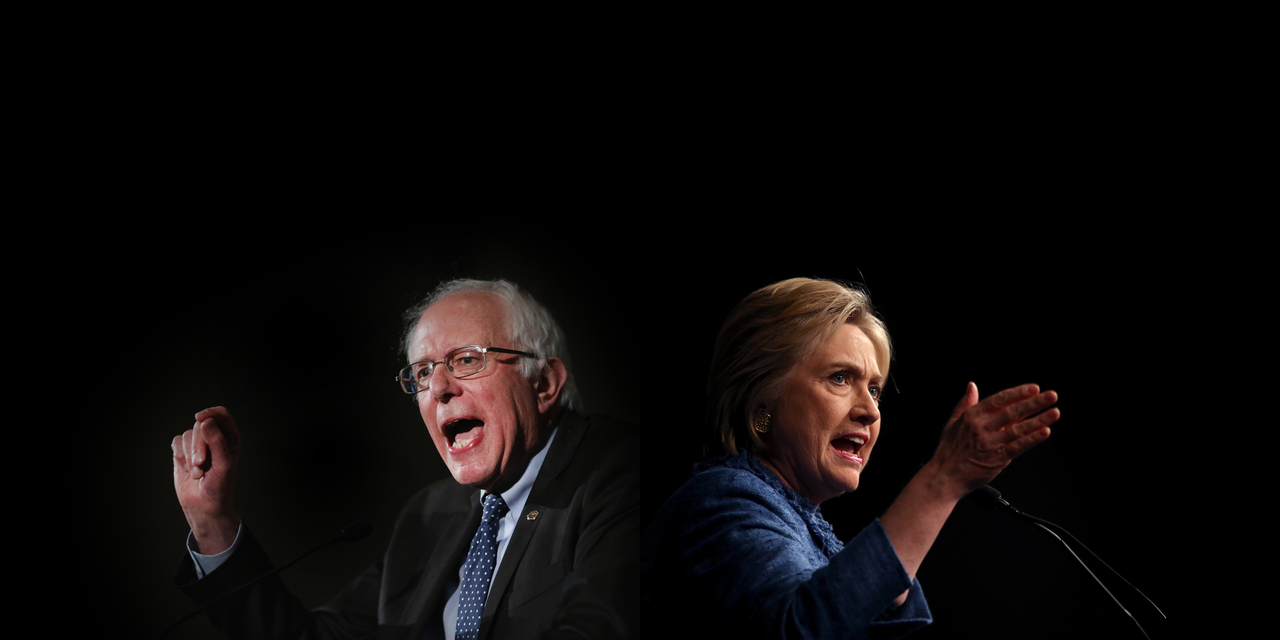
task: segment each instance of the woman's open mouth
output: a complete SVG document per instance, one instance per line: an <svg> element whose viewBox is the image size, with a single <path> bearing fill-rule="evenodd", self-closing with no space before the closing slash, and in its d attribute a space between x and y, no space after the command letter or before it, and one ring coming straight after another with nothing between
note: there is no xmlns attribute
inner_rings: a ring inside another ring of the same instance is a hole
<svg viewBox="0 0 1280 640"><path fill-rule="evenodd" d="M832 440L831 445L838 455L846 459L863 465L864 461L860 454L862 447L866 444L867 440L865 436L855 434L851 434Z"/></svg>

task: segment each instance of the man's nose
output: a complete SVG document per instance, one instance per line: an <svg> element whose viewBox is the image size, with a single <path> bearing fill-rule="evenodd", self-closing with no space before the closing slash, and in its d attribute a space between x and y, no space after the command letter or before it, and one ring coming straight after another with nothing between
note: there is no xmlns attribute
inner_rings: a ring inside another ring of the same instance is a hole
<svg viewBox="0 0 1280 640"><path fill-rule="evenodd" d="M458 381L445 366L443 364L435 366L428 380L429 385L429 392L436 401L443 403L447 403L449 399L459 394L460 391Z"/></svg>

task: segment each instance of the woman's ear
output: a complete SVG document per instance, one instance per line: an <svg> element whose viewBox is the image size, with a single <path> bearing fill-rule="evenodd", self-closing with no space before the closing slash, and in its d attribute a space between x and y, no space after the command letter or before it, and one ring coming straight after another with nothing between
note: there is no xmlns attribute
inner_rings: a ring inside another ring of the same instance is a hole
<svg viewBox="0 0 1280 640"><path fill-rule="evenodd" d="M752 414L751 421L752 427L755 432L762 435L768 432L771 426L772 416L764 407L758 407Z"/></svg>

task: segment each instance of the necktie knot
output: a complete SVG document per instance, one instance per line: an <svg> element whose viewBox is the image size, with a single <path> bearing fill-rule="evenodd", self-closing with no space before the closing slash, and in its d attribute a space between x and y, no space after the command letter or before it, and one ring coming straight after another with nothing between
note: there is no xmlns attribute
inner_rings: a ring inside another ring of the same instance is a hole
<svg viewBox="0 0 1280 640"><path fill-rule="evenodd" d="M485 523L498 521L509 512L509 508L499 494L487 494L484 500L484 510L482 519Z"/></svg>

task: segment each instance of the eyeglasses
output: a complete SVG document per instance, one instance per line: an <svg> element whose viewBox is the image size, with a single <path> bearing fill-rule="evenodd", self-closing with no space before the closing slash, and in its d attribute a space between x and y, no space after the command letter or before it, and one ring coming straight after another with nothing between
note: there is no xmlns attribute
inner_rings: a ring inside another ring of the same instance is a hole
<svg viewBox="0 0 1280 640"><path fill-rule="evenodd" d="M443 364L454 378L465 378L475 376L486 369L488 352L517 355L522 357L537 358L535 354L509 349L471 345L450 350L441 361L422 361L411 364L400 371L396 379L407 395L429 390L431 378L437 365Z"/></svg>

